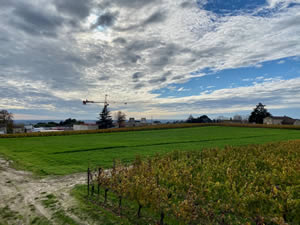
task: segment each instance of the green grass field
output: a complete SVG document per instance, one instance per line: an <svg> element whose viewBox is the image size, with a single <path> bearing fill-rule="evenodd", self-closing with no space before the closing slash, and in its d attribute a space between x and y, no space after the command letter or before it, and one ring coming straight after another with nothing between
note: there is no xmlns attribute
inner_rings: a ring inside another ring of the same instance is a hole
<svg viewBox="0 0 300 225"><path fill-rule="evenodd" d="M51 174L60 175L86 171L88 166L99 166L107 168L111 166L114 159L119 159L125 162L130 162L138 155L143 157L168 152L175 150L201 150L202 148L221 147L228 145L234 146L238 145L257 144L278 141L300 139L300 130L252 128L226 127L200 127L196 128L186 128L162 130L128 132L63 136L23 138L0 139L0 155L13 161L16 168L29 170L39 175L47 175Z"/></svg>

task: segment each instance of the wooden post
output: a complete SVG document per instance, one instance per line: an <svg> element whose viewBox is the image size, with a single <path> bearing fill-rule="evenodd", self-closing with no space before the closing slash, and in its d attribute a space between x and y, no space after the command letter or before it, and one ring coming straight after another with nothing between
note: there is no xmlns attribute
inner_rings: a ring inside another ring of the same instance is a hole
<svg viewBox="0 0 300 225"><path fill-rule="evenodd" d="M97 185L98 183L97 188L97 193L99 197L100 194L100 181L99 180L102 170L100 167L98 170L98 174Z"/></svg>
<svg viewBox="0 0 300 225"><path fill-rule="evenodd" d="M163 211L161 212L160 225L163 225L164 223L164 216L165 216Z"/></svg>
<svg viewBox="0 0 300 225"><path fill-rule="evenodd" d="M87 195L89 198L90 184L90 168L88 168L87 175Z"/></svg>
<svg viewBox="0 0 300 225"><path fill-rule="evenodd" d="M107 193L109 189L105 189L105 195L104 204L108 203L107 202Z"/></svg>
<svg viewBox="0 0 300 225"><path fill-rule="evenodd" d="M137 215L139 219L141 216L141 212L142 206L143 205L139 204L138 212Z"/></svg>
<svg viewBox="0 0 300 225"><path fill-rule="evenodd" d="M119 208L120 216L122 216L122 196L119 196Z"/></svg>

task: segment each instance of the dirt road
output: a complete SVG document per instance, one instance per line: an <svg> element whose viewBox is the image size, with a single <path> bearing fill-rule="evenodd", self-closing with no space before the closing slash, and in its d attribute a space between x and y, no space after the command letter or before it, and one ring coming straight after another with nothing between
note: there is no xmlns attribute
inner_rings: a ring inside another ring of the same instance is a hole
<svg viewBox="0 0 300 225"><path fill-rule="evenodd" d="M86 181L86 174L76 174L60 177L49 177L41 179L36 178L29 172L15 170L10 166L10 162L0 158L0 224L11 224L15 225L32 224L62 224L58 217L61 217L62 213L72 220L77 224L89 224L85 221L83 221L73 214L70 209L76 205L75 199L70 196L70 190L77 184L84 184Z"/></svg>

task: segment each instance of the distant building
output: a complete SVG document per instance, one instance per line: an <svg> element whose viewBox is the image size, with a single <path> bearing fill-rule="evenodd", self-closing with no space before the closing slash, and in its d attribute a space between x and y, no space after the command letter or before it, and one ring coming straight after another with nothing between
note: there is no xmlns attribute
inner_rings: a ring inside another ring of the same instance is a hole
<svg viewBox="0 0 300 225"><path fill-rule="evenodd" d="M25 133L25 128L20 126L21 127L14 127L13 130L13 134Z"/></svg>
<svg viewBox="0 0 300 225"><path fill-rule="evenodd" d="M81 124L79 125L73 125L73 130L77 131L84 130L95 130L99 129L99 128L97 124Z"/></svg>
<svg viewBox="0 0 300 225"><path fill-rule="evenodd" d="M233 120L236 121L242 121L242 116L240 115L234 115Z"/></svg>
<svg viewBox="0 0 300 225"><path fill-rule="evenodd" d="M268 117L264 118L264 119L263 123L265 124L272 125L295 125L297 124L299 120L294 119L286 116L281 117L275 116L272 116Z"/></svg>
<svg viewBox="0 0 300 225"><path fill-rule="evenodd" d="M300 120L296 120L294 123L294 125L300 126Z"/></svg>
<svg viewBox="0 0 300 225"><path fill-rule="evenodd" d="M141 118L141 120L135 120L135 118L129 118L129 120L126 124L126 127L136 127L145 126L149 125L149 124L146 119L147 118Z"/></svg>
<svg viewBox="0 0 300 225"><path fill-rule="evenodd" d="M135 127L136 125L136 123L135 118L129 118L128 122L126 123L126 127Z"/></svg>
<svg viewBox="0 0 300 225"><path fill-rule="evenodd" d="M33 125L26 125L24 126L25 132L25 133L29 133L33 132Z"/></svg>
<svg viewBox="0 0 300 225"><path fill-rule="evenodd" d="M6 127L0 127L0 134L6 134L7 132L7 131Z"/></svg>
<svg viewBox="0 0 300 225"><path fill-rule="evenodd" d="M248 121L238 120L234 120L230 119L232 120L218 120L215 122L220 123L228 123L235 124L248 123Z"/></svg>
<svg viewBox="0 0 300 225"><path fill-rule="evenodd" d="M153 123L151 124L156 125L160 125L162 123L159 121L153 121Z"/></svg>
<svg viewBox="0 0 300 225"><path fill-rule="evenodd" d="M141 118L141 119L140 123L144 125L148 124L147 123L147 122L146 118Z"/></svg>

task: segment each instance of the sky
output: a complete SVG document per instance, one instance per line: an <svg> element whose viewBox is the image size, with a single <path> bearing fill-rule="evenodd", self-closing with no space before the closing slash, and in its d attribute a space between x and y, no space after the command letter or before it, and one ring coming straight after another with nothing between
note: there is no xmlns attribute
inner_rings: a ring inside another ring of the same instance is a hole
<svg viewBox="0 0 300 225"><path fill-rule="evenodd" d="M121 110L129 117L155 119L186 119L189 115L198 116L205 114L213 118L220 116L249 115L257 103L262 102L275 117L285 115L300 119L300 0L140 0L0 0L0 109L5 109L14 114L15 119L34 120L48 120L72 118L95 120L104 104L93 104L83 105L82 100L102 101L107 93L112 113Z"/></svg>

